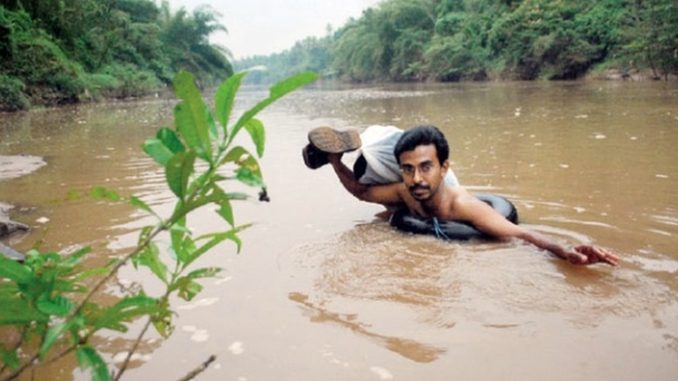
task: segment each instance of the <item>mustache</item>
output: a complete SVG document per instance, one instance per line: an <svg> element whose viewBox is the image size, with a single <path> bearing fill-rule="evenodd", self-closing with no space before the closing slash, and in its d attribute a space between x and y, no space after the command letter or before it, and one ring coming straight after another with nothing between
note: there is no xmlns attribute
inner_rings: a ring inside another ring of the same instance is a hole
<svg viewBox="0 0 678 381"><path fill-rule="evenodd" d="M415 184L415 185L410 186L409 189L412 192L418 190L429 190L431 189L430 186L426 185Z"/></svg>

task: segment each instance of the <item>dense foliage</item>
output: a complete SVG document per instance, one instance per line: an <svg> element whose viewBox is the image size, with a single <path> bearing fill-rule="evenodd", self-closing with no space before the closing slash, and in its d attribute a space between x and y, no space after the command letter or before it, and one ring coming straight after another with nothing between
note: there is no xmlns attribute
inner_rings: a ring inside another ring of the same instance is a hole
<svg viewBox="0 0 678 381"><path fill-rule="evenodd" d="M269 71L252 79L274 80L293 71L309 69L352 81L374 81L432 80L443 81L499 79L573 79L581 77L592 70L617 69L621 75L647 71L655 79L678 73L678 7L674 0L450 0L385 0L377 6L364 11L360 18L351 20L341 28L323 38L308 38L287 51L266 57L253 57L236 62L237 67L244 68L259 65L267 66Z"/></svg>
<svg viewBox="0 0 678 381"><path fill-rule="evenodd" d="M119 380L142 339L151 325L163 338L172 334L174 314L172 303L177 297L190 302L202 289L201 281L218 276L221 267L198 267L199 259L222 242L230 240L240 249L239 233L250 224L236 224L231 202L248 198L248 194L228 191L235 181L262 189L260 200L266 193L259 160L265 152L265 129L257 114L271 104L292 91L315 80L318 75L307 72L291 77L272 86L268 96L236 118L232 111L237 92L246 72L235 74L221 84L216 92L213 111L204 101L191 74L181 70L173 81L174 90L179 101L174 110L174 126L160 128L155 136L145 141L142 149L163 168L167 185L175 197L175 205L168 216L136 197L122 197L111 190L96 186L91 193L92 197L113 202L125 201L152 217L149 225L141 228L137 246L121 256L110 260L105 266L95 267L87 263L88 248L66 253L29 251L22 263L0 256L0 328L4 334L0 342L0 380L7 381L23 376L28 379L31 368L51 363L65 356L73 355L81 368L89 370L93 381ZM130 260L135 268L147 270L165 287L161 293L153 293L144 289L145 284L126 288L121 296L111 303L109 298L95 298ZM104 341L96 339L103 331L125 333L141 318L147 321L131 345L126 348L127 355L113 378L102 353L108 348ZM218 214L226 226L224 230L195 237L187 221L193 211L207 206ZM243 140L235 138L244 131L252 138L255 154L240 144ZM193 379L193 372L182 379ZM78 197L71 192L69 198Z"/></svg>
<svg viewBox="0 0 678 381"><path fill-rule="evenodd" d="M61 104L102 96L124 97L140 95L166 86L180 69L192 71L201 83L215 83L233 73L226 49L208 43L210 33L226 29L218 21L218 14L209 7L200 7L189 13L183 9L172 13L166 0L159 7L153 0L63 0L57 1L3 0L0 9L0 110L22 109L31 104Z"/></svg>

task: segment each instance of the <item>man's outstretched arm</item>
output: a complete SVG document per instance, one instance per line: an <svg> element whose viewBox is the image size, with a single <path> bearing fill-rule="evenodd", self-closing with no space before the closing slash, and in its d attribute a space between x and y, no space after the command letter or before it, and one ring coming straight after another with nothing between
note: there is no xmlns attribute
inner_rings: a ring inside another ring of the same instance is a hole
<svg viewBox="0 0 678 381"><path fill-rule="evenodd" d="M485 203L469 195L461 197L455 204L455 209L461 219L467 221L486 234L499 238L515 237L521 239L550 252L560 258L577 265L587 265L602 262L614 266L618 264L619 258L607 250L589 245L581 245L571 248L567 248L541 235L510 222Z"/></svg>

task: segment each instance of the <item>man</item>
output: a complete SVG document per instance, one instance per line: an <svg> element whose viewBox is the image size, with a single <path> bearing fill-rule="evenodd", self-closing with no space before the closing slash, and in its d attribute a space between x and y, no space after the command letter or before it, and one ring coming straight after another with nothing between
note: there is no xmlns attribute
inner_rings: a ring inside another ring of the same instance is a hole
<svg viewBox="0 0 678 381"><path fill-rule="evenodd" d="M587 265L601 262L616 266L620 258L606 250L588 245L581 245L571 248L566 248L551 240L536 233L510 222L485 203L477 199L460 186L453 186L445 183L444 178L449 168L449 148L446 139L435 126L418 126L403 133L395 146L394 153L402 174L402 182L380 185L369 185L358 182L352 171L341 162L342 152L328 153L327 158L344 187L358 199L388 206L406 205L411 212L425 218L435 217L442 220L455 220L467 222L486 234L500 239L519 238L574 264Z"/></svg>

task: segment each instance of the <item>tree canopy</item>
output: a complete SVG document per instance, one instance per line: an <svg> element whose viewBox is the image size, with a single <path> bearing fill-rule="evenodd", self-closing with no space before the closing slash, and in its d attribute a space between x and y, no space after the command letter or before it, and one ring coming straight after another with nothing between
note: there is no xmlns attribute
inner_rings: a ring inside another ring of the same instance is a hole
<svg viewBox="0 0 678 381"><path fill-rule="evenodd" d="M218 21L219 14L211 8L202 6L189 13L184 8L172 13L167 0L158 5L153 0L71 0L49 1L27 0L5 0L0 7L0 49L3 59L0 63L0 109L20 109L32 104L60 104L101 96L123 97L140 95L167 85L180 69L192 71L202 84L216 83L233 73L228 50L211 44L208 39L211 33L227 30Z"/></svg>
<svg viewBox="0 0 678 381"><path fill-rule="evenodd" d="M678 8L673 0L431 0L385 0L375 7L365 10L360 18L349 20L344 26L322 38L308 38L286 51L269 56L253 57L235 62L241 68L258 65L268 66L270 71L255 78L271 81L292 71L313 69L329 75L353 81L390 81L423 80L450 81L496 79L577 79L593 69L615 68L624 74L634 70L647 70L656 78L678 73Z"/></svg>

